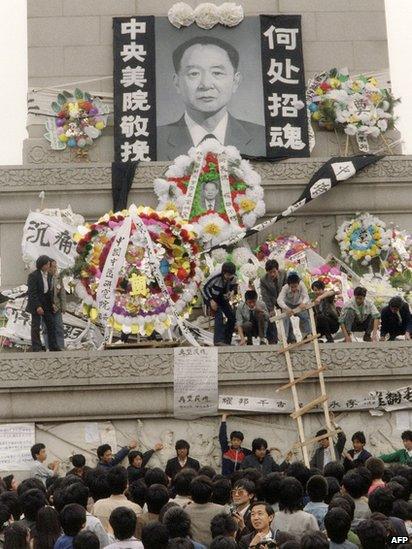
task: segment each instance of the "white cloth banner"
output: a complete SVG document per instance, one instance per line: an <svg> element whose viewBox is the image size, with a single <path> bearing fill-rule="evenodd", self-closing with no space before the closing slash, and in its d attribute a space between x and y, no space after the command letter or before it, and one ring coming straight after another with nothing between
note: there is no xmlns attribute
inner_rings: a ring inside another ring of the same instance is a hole
<svg viewBox="0 0 412 549"><path fill-rule="evenodd" d="M56 261L60 269L70 268L74 265L76 254L76 243L73 238L77 228L64 222L59 217L47 215L39 212L30 212L27 218L23 229L22 248L23 258L25 262L35 262L40 255L46 255Z"/></svg>
<svg viewBox="0 0 412 549"><path fill-rule="evenodd" d="M222 410L245 411L250 412L275 413L291 413L293 409L291 402L284 400L280 400L269 398L252 397L246 396L223 395L219 395L219 409Z"/></svg>
<svg viewBox="0 0 412 549"><path fill-rule="evenodd" d="M4 424L0 425L0 473L11 471L26 470L30 468L33 464L33 460L30 451L31 447L35 444L35 427L34 423L20 423L15 424Z"/></svg>
<svg viewBox="0 0 412 549"><path fill-rule="evenodd" d="M106 326L108 318L111 316L115 298L115 291L120 271L124 263L125 257L130 236L131 224L132 220L130 216L127 217L122 225L114 231L114 238L109 252L105 262L97 292L96 299L101 323Z"/></svg>
<svg viewBox="0 0 412 549"><path fill-rule="evenodd" d="M189 220L194 198L196 191L200 174L202 169L204 156L203 152L197 151L192 172L186 193L181 215L183 220Z"/></svg>
<svg viewBox="0 0 412 549"><path fill-rule="evenodd" d="M218 408L218 349L215 347L210 348L200 347L181 347L174 349L174 417L182 419L194 419L199 417L216 415Z"/></svg>
<svg viewBox="0 0 412 549"><path fill-rule="evenodd" d="M227 157L228 156L224 153L218 155L219 168L222 196L225 208L226 213L228 217L230 224L234 230L240 230L240 228L237 215L233 205L230 186L228 164Z"/></svg>

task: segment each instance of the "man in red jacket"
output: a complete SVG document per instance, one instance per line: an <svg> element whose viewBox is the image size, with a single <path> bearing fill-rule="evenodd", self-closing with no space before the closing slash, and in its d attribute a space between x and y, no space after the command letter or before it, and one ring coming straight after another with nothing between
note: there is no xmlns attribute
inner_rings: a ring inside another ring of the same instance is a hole
<svg viewBox="0 0 412 549"><path fill-rule="evenodd" d="M247 455L251 454L250 450L241 447L244 438L243 432L238 431L233 431L230 435L230 442L228 441L227 434L227 425L226 421L229 414L223 414L219 431L219 438L222 454L222 475L229 476L234 472L239 469L244 459Z"/></svg>

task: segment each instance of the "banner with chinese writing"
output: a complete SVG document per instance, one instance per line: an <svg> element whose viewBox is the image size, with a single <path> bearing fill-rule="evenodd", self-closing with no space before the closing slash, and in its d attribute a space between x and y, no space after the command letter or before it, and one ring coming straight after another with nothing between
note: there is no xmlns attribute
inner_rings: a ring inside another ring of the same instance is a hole
<svg viewBox="0 0 412 549"><path fill-rule="evenodd" d="M218 404L218 350L215 346L210 348L204 347L182 347L174 349L174 417L181 419L193 419L204 416L212 416L217 414Z"/></svg>
<svg viewBox="0 0 412 549"><path fill-rule="evenodd" d="M25 262L35 262L40 255L46 255L56 261L59 268L63 269L74 266L76 252L76 244L73 238L77 228L66 223L62 219L57 216L52 216L37 212L30 212L27 218L23 229L22 248L23 258Z"/></svg>
<svg viewBox="0 0 412 549"><path fill-rule="evenodd" d="M35 444L35 428L34 423L18 423L16 424L4 424L0 425L0 438L1 442L0 449L0 470L1 476L4 476L4 472L23 470L31 469L33 463L33 459L30 452L31 447Z"/></svg>
<svg viewBox="0 0 412 549"><path fill-rule="evenodd" d="M308 124L305 97L305 84L302 45L301 17L297 15L267 15L255 17L246 17L239 25L229 28L219 24L207 30L194 24L177 30L166 17L140 16L114 18L114 113L115 161L130 162L149 160L172 160L198 145L206 138L215 137L221 144L235 146L242 154L250 157L273 158L309 155Z"/></svg>

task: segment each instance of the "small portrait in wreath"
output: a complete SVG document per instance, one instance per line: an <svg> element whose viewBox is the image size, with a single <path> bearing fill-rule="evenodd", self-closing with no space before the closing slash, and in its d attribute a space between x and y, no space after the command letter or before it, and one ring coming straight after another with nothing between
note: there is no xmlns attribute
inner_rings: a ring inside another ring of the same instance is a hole
<svg viewBox="0 0 412 549"><path fill-rule="evenodd" d="M221 190L220 185L220 179L204 182L201 192L201 207L204 212L211 211L220 212L224 208Z"/></svg>

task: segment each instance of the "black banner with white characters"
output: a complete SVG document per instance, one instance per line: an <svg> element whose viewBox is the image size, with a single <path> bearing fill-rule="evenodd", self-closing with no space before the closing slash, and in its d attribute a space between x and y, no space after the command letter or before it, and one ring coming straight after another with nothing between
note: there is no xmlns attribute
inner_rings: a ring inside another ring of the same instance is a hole
<svg viewBox="0 0 412 549"><path fill-rule="evenodd" d="M156 159L156 96L155 73L155 18L151 16L141 16L129 18L113 18L114 54L114 126L115 160L121 162L147 161Z"/></svg>
<svg viewBox="0 0 412 549"><path fill-rule="evenodd" d="M308 124L306 107L305 84L302 43L301 15L261 15L260 19L261 27L261 51L266 134L266 153L268 158L287 157L304 157L310 154L309 147Z"/></svg>

